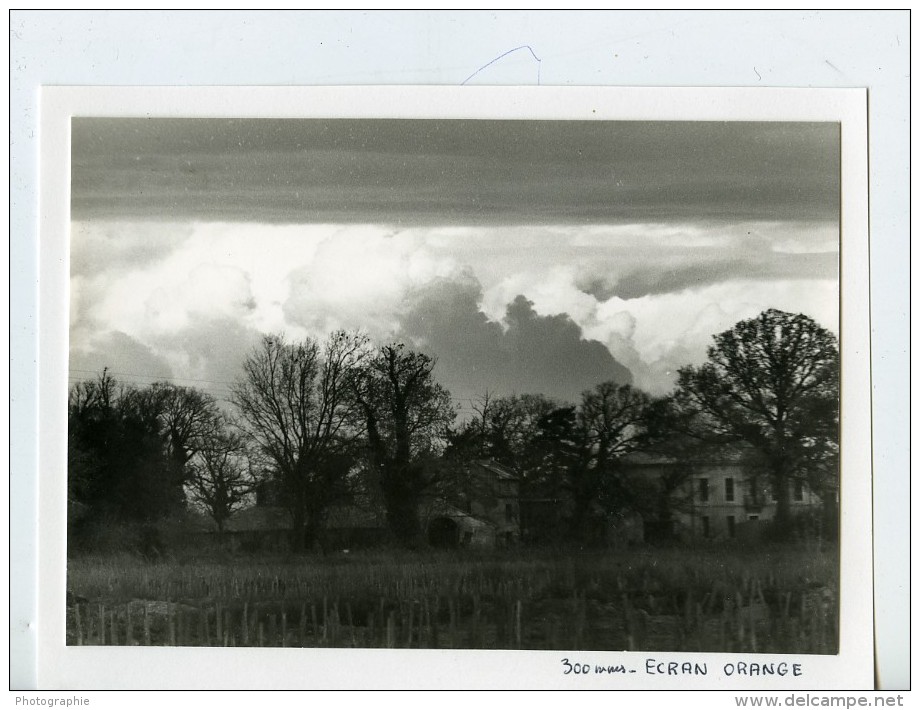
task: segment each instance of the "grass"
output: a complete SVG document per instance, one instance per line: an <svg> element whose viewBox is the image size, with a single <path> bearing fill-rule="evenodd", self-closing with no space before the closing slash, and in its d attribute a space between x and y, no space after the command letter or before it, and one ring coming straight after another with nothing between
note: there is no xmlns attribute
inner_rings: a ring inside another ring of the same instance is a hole
<svg viewBox="0 0 920 710"><path fill-rule="evenodd" d="M68 562L68 589L77 601L68 608L68 644L101 644L470 648L798 653L837 653L837 554L794 547L767 547L755 550L675 549L593 553L518 550L475 553L362 553L327 557L279 557L189 558L150 563L128 556L75 558Z"/></svg>

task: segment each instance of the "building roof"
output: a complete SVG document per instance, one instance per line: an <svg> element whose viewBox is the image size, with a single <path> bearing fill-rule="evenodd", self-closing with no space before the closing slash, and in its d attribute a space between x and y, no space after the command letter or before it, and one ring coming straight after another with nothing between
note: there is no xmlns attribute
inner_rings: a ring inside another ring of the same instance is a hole
<svg viewBox="0 0 920 710"><path fill-rule="evenodd" d="M622 456L620 460L624 463L632 465L666 465L678 463L677 459L656 453L638 451L634 451Z"/></svg>
<svg viewBox="0 0 920 710"><path fill-rule="evenodd" d="M509 469L491 459L480 459L473 462L476 465L495 474L498 479L515 481L519 480L519 476Z"/></svg>
<svg viewBox="0 0 920 710"><path fill-rule="evenodd" d="M621 457L621 462L628 465L642 466L663 465L671 465L689 463L698 466L719 466L740 464L744 462L748 452L736 446L724 446L720 451L697 459L683 459L653 451L634 451Z"/></svg>
<svg viewBox="0 0 920 710"><path fill-rule="evenodd" d="M497 527L495 523L479 516L475 516L451 504L438 500L429 512L429 517L443 517L467 520L472 523L493 528Z"/></svg>

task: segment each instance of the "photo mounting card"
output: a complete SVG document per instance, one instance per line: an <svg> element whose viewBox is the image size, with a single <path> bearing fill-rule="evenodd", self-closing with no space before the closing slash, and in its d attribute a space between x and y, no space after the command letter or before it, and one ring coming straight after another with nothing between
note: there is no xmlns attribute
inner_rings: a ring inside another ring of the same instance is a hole
<svg viewBox="0 0 920 710"><path fill-rule="evenodd" d="M41 92L40 685L46 688L251 688L806 689L873 687L868 288L867 94L862 90L488 87L209 88L49 87ZM276 362L316 364L302 400L272 398ZM280 410L301 412L304 441L335 454L287 469L282 436L299 421ZM335 353L354 368L339 381L320 377ZM223 428L181 437L182 426L199 415ZM393 421L401 386L425 381ZM328 399L332 381L350 394Z"/></svg>

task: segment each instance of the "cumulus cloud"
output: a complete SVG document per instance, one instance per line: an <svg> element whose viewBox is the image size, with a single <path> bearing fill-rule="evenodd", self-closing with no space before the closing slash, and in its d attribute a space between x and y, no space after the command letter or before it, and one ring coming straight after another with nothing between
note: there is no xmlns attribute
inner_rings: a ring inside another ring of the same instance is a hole
<svg viewBox="0 0 920 710"><path fill-rule="evenodd" d="M188 223L158 222L108 221L84 222L76 221L71 224L71 257L70 264L72 277L95 278L108 272L135 268L140 265L149 266L154 263L166 259L193 234L193 226Z"/></svg>
<svg viewBox="0 0 920 710"><path fill-rule="evenodd" d="M90 368L111 359L139 371L216 382L230 381L257 334L283 331L290 337L323 336L335 328L362 329L378 340L407 337L440 357L439 373L458 396L475 396L483 389L537 391L569 399L604 379L628 380L659 394L672 386L677 367L702 359L712 335L769 307L806 313L834 330L838 321L839 129L834 123L367 120L284 120L75 118L72 127L71 345L73 362Z"/></svg>
<svg viewBox="0 0 920 710"><path fill-rule="evenodd" d="M564 400L576 400L581 392L603 381L632 382L631 372L613 357L604 344L584 337L581 329L567 314L541 315L535 311L532 302L520 295L507 305L505 315L500 323L490 319L481 309L482 292L479 283L471 276L458 280L438 279L412 292L410 306L402 316L399 334L438 357L438 374L442 381L459 397L473 397L487 390L503 393L541 392Z"/></svg>
<svg viewBox="0 0 920 710"><path fill-rule="evenodd" d="M262 333L230 318L214 318L194 316L186 327L171 333L160 335L145 342L119 331L108 331L94 335L81 345L71 347L70 354L71 381L93 379L106 368L118 380L126 384L144 386L155 381L174 381L179 384L198 388L222 400L228 400L232 386L241 376L244 359L261 339Z"/></svg>
<svg viewBox="0 0 920 710"><path fill-rule="evenodd" d="M260 341L263 333L235 319L226 317L214 318L197 316L181 331L158 338L156 347L175 363L175 368L203 388L208 389L222 396L228 393L233 383L240 379L245 358Z"/></svg>
<svg viewBox="0 0 920 710"><path fill-rule="evenodd" d="M463 273L464 267L450 254L433 250L427 244L427 236L422 232L394 234L377 226L350 226L337 229L322 240L310 261L289 275L290 293L284 304L286 320L312 334L322 334L339 328L364 330L376 337L386 337L395 331L399 324L397 314L411 290L436 279L455 277Z"/></svg>
<svg viewBox="0 0 920 710"><path fill-rule="evenodd" d="M154 379L170 379L175 373L167 358L158 353L151 347L120 331L109 331L94 336L78 347L71 347L69 355L69 364L72 380L82 380L93 379L106 368L118 378L126 382L139 380L150 381Z"/></svg>
<svg viewBox="0 0 920 710"><path fill-rule="evenodd" d="M82 270L71 277L71 329L119 329L132 335L170 333L187 326L193 316L237 318L259 329L274 330L284 327L283 304L289 293L288 277L292 270L312 259L313 252L330 230L321 226L305 226L196 223L187 226L188 231L178 243L167 237L158 251L154 227L146 222L120 224L117 236L121 255L112 265L101 258L99 268L90 272ZM93 247L112 232L111 224L102 222L83 225L72 239L72 253L77 261L87 263L86 254L98 250Z"/></svg>
<svg viewBox="0 0 920 710"><path fill-rule="evenodd" d="M117 361L119 369L141 382L169 376L179 382L226 389L226 383L238 377L243 355L261 333L285 329L282 307L288 292L287 276L291 268L309 258L326 230L302 227L213 224L189 224L180 239L169 238L170 230L158 230L147 222L119 224L117 230L105 222L82 225L73 235L73 250L79 263L88 264L87 253L100 253L99 270L80 269L71 279L71 355L74 368L98 370ZM118 255L107 261L110 251L95 248L117 233ZM167 235L158 250L155 234Z"/></svg>
<svg viewBox="0 0 920 710"><path fill-rule="evenodd" d="M105 322L120 323L138 333L170 333L188 326L194 316L244 318L257 308L249 277L241 267L210 263L190 263L181 268L155 268L130 274L110 282L104 297L97 302L94 311L95 316Z"/></svg>
<svg viewBox="0 0 920 710"><path fill-rule="evenodd" d="M70 266L71 272L70 293L71 323L74 328L91 328L101 315L98 311L99 305L109 297L109 289L113 284L141 270L148 270L165 261L182 248L193 232L191 224L118 221L78 222L71 223L70 238Z"/></svg>
<svg viewBox="0 0 920 710"><path fill-rule="evenodd" d="M165 230L161 251L155 248L157 230L149 224L92 222L74 231L73 249L78 265L71 280L71 344L76 357L107 354L104 339L117 332L139 347L130 357L159 373L224 382L233 379L244 354L260 333L285 332L290 338L323 337L336 328L361 329L379 341L403 336L440 357L439 372L458 397L474 397L485 389L544 392L569 399L603 379L625 378L658 395L672 388L678 367L703 360L712 335L769 307L805 313L835 331L838 317L836 225L819 223L568 225L411 228L397 229L387 225L260 225L244 223L193 223L186 229Z"/></svg>
<svg viewBox="0 0 920 710"><path fill-rule="evenodd" d="M603 342L631 368L636 378L636 384L658 395L669 391L675 382L678 368L703 362L714 335L730 328L739 321L755 316L769 307L808 315L833 332L838 332L838 286L836 280L775 279L770 281L733 279L691 289L630 299L614 297L598 305L592 324L584 329L586 334ZM615 325L626 312L635 324L635 328L627 332ZM640 357L638 363L622 351L625 346Z"/></svg>

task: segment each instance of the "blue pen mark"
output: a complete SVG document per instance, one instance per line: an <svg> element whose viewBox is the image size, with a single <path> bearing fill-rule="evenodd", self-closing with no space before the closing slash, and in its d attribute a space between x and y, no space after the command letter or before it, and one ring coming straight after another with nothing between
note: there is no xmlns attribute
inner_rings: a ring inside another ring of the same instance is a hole
<svg viewBox="0 0 920 710"><path fill-rule="evenodd" d="M528 45L523 45L509 50L490 61L475 71L460 84L464 85L472 79L478 74L496 62L509 55L520 50L528 50L537 63L537 85L540 85L540 77L541 59L537 57L532 48Z"/></svg>

